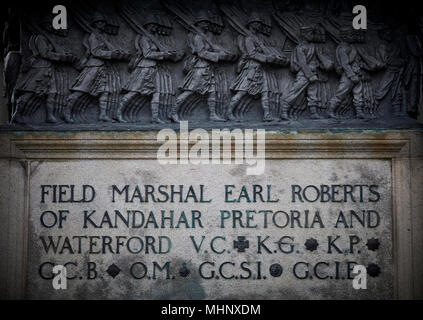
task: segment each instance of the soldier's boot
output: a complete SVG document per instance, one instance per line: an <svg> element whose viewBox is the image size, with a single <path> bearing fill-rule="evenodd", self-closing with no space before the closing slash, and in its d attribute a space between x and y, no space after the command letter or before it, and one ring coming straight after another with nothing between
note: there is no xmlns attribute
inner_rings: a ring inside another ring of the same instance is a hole
<svg viewBox="0 0 423 320"><path fill-rule="evenodd" d="M165 122L160 119L159 116L159 103L157 102L152 102L151 105L152 117L152 121L150 122L157 124L165 124Z"/></svg>
<svg viewBox="0 0 423 320"><path fill-rule="evenodd" d="M280 119L281 117L281 121L288 121L290 120L288 115L289 105L288 103L284 102L283 102L281 107L282 111L281 109L281 114Z"/></svg>
<svg viewBox="0 0 423 320"><path fill-rule="evenodd" d="M62 119L67 123L74 123L74 121L71 115L70 108L65 108L65 110L63 112Z"/></svg>
<svg viewBox="0 0 423 320"><path fill-rule="evenodd" d="M232 101L231 101L228 109L227 112L226 116L229 121L238 122L242 121L241 120L236 118L233 113L233 111L238 103L239 103L239 100L234 100Z"/></svg>
<svg viewBox="0 0 423 320"><path fill-rule="evenodd" d="M263 100L262 103L264 113L263 120L265 122L270 122L274 120L270 112L269 101L269 100L265 99L267 100Z"/></svg>
<svg viewBox="0 0 423 320"><path fill-rule="evenodd" d="M393 107L393 115L396 117L400 117L404 116L403 112L401 110L401 105L399 104L394 104Z"/></svg>
<svg viewBox="0 0 423 320"><path fill-rule="evenodd" d="M209 102L210 120L214 122L225 122L226 120L219 116L216 112L216 101L209 101Z"/></svg>
<svg viewBox="0 0 423 320"><path fill-rule="evenodd" d="M329 101L328 113L328 117L331 118L337 118L336 114L335 113L336 108L337 110L338 105L335 101L331 101L330 103Z"/></svg>
<svg viewBox="0 0 423 320"><path fill-rule="evenodd" d="M54 105L52 100L53 100L52 98L48 98L46 102L47 119L46 120L47 123L57 123L58 121L58 120L54 115Z"/></svg>
<svg viewBox="0 0 423 320"><path fill-rule="evenodd" d="M118 107L115 119L116 120L121 123L125 123L129 122L123 117L123 111L128 102L128 100L124 98L120 101L119 107Z"/></svg>
<svg viewBox="0 0 423 320"><path fill-rule="evenodd" d="M366 115L364 114L362 105L356 105L355 107L356 113L356 117L359 119L366 119Z"/></svg>
<svg viewBox="0 0 423 320"><path fill-rule="evenodd" d="M11 123L14 124L12 123L21 124L25 124L25 121L21 113L21 111L20 113L19 111L15 113L12 118Z"/></svg>
<svg viewBox="0 0 423 320"><path fill-rule="evenodd" d="M24 102L23 101L19 99L16 103L16 105L13 115L12 113L11 123L24 124L25 122L22 115L23 112L22 111L24 106Z"/></svg>
<svg viewBox="0 0 423 320"><path fill-rule="evenodd" d="M70 124L74 123L74 120L71 113L72 109L76 102L77 98L74 97L75 93L73 94L71 94L68 98L62 114L62 118L66 123L70 123Z"/></svg>
<svg viewBox="0 0 423 320"><path fill-rule="evenodd" d="M99 120L105 122L110 122L114 121L107 115L107 97L100 97L99 105L100 109L100 111Z"/></svg>
<svg viewBox="0 0 423 320"><path fill-rule="evenodd" d="M107 115L107 112L106 107L100 107L100 111L99 120L105 122L110 122L114 121Z"/></svg>
<svg viewBox="0 0 423 320"><path fill-rule="evenodd" d="M179 106L180 108L180 104L177 100L176 103L172 105L170 117L170 120L176 123L179 123L180 121L178 114Z"/></svg>
<svg viewBox="0 0 423 320"><path fill-rule="evenodd" d="M309 107L311 115L311 119L321 119L321 118L317 110L317 106L311 106Z"/></svg>

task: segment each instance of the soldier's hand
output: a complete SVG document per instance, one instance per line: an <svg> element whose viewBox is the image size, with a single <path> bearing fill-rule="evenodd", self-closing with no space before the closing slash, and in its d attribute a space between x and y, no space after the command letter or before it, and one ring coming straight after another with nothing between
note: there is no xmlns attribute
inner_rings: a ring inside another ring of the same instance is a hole
<svg viewBox="0 0 423 320"><path fill-rule="evenodd" d="M230 54L230 59L228 60L232 61L236 61L238 57L237 54Z"/></svg>
<svg viewBox="0 0 423 320"><path fill-rule="evenodd" d="M278 56L277 59L276 63L282 65L284 65L288 63L288 61L287 57L283 56Z"/></svg>
<svg viewBox="0 0 423 320"><path fill-rule="evenodd" d="M120 59L121 55L121 51L119 50L114 50L113 52L112 50L111 57L114 59Z"/></svg>
<svg viewBox="0 0 423 320"><path fill-rule="evenodd" d="M65 61L68 62L75 62L76 58L73 54L67 53L65 53L64 58Z"/></svg>
<svg viewBox="0 0 423 320"><path fill-rule="evenodd" d="M317 75L313 75L309 80L312 82L314 82L318 81L318 79Z"/></svg>
<svg viewBox="0 0 423 320"><path fill-rule="evenodd" d="M354 83L358 83L360 80L358 76L357 75L353 75L351 78L351 79Z"/></svg>
<svg viewBox="0 0 423 320"><path fill-rule="evenodd" d="M231 59L231 55L226 52L221 52L221 53L220 55L222 60L229 60Z"/></svg>

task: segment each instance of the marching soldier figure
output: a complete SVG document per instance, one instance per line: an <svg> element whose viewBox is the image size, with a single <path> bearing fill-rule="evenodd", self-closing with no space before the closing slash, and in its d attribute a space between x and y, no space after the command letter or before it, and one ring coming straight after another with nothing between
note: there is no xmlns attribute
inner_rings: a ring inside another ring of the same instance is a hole
<svg viewBox="0 0 423 320"><path fill-rule="evenodd" d="M107 122L114 121L108 114L108 107L110 103L112 94L119 94L121 90L121 81L119 73L112 64L112 60L118 60L127 59L129 54L121 50L114 47L107 39L107 30L107 19L100 14L96 14L93 20L93 26L96 30L89 35L86 45L88 57L84 68L71 89L72 93L68 100L67 111L65 115L66 122L73 123L74 121L71 116L71 109L75 104L83 95L87 94L98 99L100 112L99 120Z"/></svg>
<svg viewBox="0 0 423 320"><path fill-rule="evenodd" d="M183 92L176 98L176 105L172 108L171 119L179 123L178 112L181 106L194 94L198 94L203 96L207 96L207 101L210 114L210 121L224 122L225 120L216 113L216 107L217 103L216 98L216 87L215 64L220 61L226 61L234 59L234 55L215 44L213 44L208 36L212 23L207 15L203 13L195 20L195 26L202 30L202 34L196 33L193 36L191 45L193 55L190 62L190 69L184 81L183 87L181 88Z"/></svg>
<svg viewBox="0 0 423 320"><path fill-rule="evenodd" d="M315 38L321 36L322 32L325 33L323 28L319 29L315 26L301 27L301 42L294 50L291 57L291 71L296 74L296 79L282 103L282 109L281 120L288 120L288 111L302 94L306 93L307 102L311 115L311 119L321 119L317 109L324 106L326 101L322 101L322 90L327 89L320 84L327 82L328 78L324 72L330 70L333 66L333 61L320 50L316 43L322 40Z"/></svg>
<svg viewBox="0 0 423 320"><path fill-rule="evenodd" d="M386 65L386 70L380 83L380 85L376 93L376 99L379 105L385 97L389 95L392 103L394 116L403 116L407 114L402 107L403 95L402 97L403 78L405 63L403 56L403 49L401 45L401 40L396 34L396 39L393 38L393 34L391 28L387 27L378 31L379 37L385 42L379 46L378 52L380 60Z"/></svg>
<svg viewBox="0 0 423 320"><path fill-rule="evenodd" d="M228 119L232 121L238 121L232 113L245 95L257 96L261 96L261 101L264 114L263 121L274 121L270 111L269 93L277 90L265 69L265 65L271 64L282 65L287 65L287 59L279 55L269 48L265 47L263 43L259 38L259 33L264 32L265 23L262 18L257 14L253 14L247 23L250 33L243 40L244 57L241 61L241 71L231 89L235 94L232 98L227 115Z"/></svg>
<svg viewBox="0 0 423 320"><path fill-rule="evenodd" d="M368 71L374 70L382 65L379 63L361 48L355 45L357 41L354 30L350 28L343 28L341 31L341 41L336 50L336 68L341 77L338 87L334 96L329 103L329 118L336 118L335 112L338 108L351 93L353 97L353 105L358 119L365 119L367 118L363 111L366 99L364 87L365 83L369 81Z"/></svg>
<svg viewBox="0 0 423 320"><path fill-rule="evenodd" d="M129 79L122 91L126 92L117 113L117 120L121 122L127 122L123 119L122 112L131 101L139 95L151 96L151 100L152 122L161 124L166 123L159 118L160 94L174 94L173 84L169 72L162 63L166 60L175 60L179 59L176 51L161 51L155 43L151 39L144 35L138 35L135 41L135 45L137 49L136 59L132 63L133 70ZM149 19L144 25L147 31L154 37L160 25L153 19Z"/></svg>
<svg viewBox="0 0 423 320"><path fill-rule="evenodd" d="M30 37L29 43L32 53L29 69L26 73L24 71L18 79L15 91L20 95L16 103L16 108L12 117L12 122L24 123L23 116L29 103L33 97L40 97L45 101L46 105L47 123L54 123L58 122L57 115L62 116L59 114L54 115L59 106L59 99L67 94L68 84L68 77L65 70L61 65L63 63L73 64L77 59L73 54L66 52L58 52L55 48L51 40L42 34L35 34ZM56 31L52 28L50 15L41 22L41 27L47 32L64 38L68 33Z"/></svg>
<svg viewBox="0 0 423 320"><path fill-rule="evenodd" d="M404 86L406 105L406 111L409 116L417 119L418 115L419 115L422 98L423 76L423 42L421 36L417 34L408 34L406 37L406 46L408 53L408 57L404 72Z"/></svg>

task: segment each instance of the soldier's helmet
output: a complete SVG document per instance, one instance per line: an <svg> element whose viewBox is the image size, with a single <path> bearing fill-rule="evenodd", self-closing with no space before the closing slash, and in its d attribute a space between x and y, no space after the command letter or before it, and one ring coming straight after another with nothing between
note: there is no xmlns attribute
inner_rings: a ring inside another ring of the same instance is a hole
<svg viewBox="0 0 423 320"><path fill-rule="evenodd" d="M159 25L158 20L155 14L151 13L149 14L148 14L146 18L143 22L143 26L145 27L149 25Z"/></svg>
<svg viewBox="0 0 423 320"><path fill-rule="evenodd" d="M210 15L205 11L203 9L196 17L194 23L196 25L202 22L212 23Z"/></svg>
<svg viewBox="0 0 423 320"><path fill-rule="evenodd" d="M247 26L255 22L259 23L264 26L266 25L266 22L262 15L256 12L253 12L247 22Z"/></svg>
<svg viewBox="0 0 423 320"><path fill-rule="evenodd" d="M271 18L267 15L261 17L263 18L262 29L263 29L262 32L263 33L268 36L270 36L272 32L272 22Z"/></svg>
<svg viewBox="0 0 423 320"><path fill-rule="evenodd" d="M98 22L105 22L103 23L107 24L107 20L106 16L99 12L96 12L93 17L92 22L92 26L96 26L94 25Z"/></svg>

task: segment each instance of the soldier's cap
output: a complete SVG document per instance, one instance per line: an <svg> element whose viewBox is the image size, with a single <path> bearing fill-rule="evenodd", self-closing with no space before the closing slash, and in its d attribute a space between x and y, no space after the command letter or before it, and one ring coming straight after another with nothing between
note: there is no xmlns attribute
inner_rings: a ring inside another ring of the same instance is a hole
<svg viewBox="0 0 423 320"><path fill-rule="evenodd" d="M201 22L205 22L212 23L210 15L205 11L200 11L200 13L196 16L195 21L194 23L197 24Z"/></svg>
<svg viewBox="0 0 423 320"><path fill-rule="evenodd" d="M163 15L164 14L154 13L154 12L149 14L143 23L143 26L148 26L146 25L152 24L170 29L172 29L172 24L169 18L168 17Z"/></svg>
<svg viewBox="0 0 423 320"><path fill-rule="evenodd" d="M213 14L212 16L211 14L210 21L211 23L220 27L224 27L224 22L221 16L217 14Z"/></svg>
<svg viewBox="0 0 423 320"><path fill-rule="evenodd" d="M103 22L107 23L108 20L107 20L106 16L99 12L96 12L93 17L92 21L92 25L93 25L97 22Z"/></svg>
<svg viewBox="0 0 423 320"><path fill-rule="evenodd" d="M253 12L247 22L247 26L255 22L259 22L260 24L267 25L263 17L259 13L255 12L254 13Z"/></svg>

